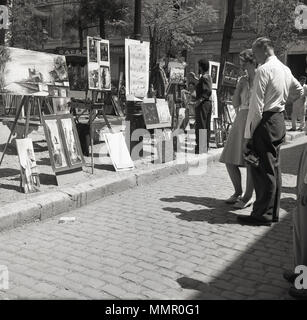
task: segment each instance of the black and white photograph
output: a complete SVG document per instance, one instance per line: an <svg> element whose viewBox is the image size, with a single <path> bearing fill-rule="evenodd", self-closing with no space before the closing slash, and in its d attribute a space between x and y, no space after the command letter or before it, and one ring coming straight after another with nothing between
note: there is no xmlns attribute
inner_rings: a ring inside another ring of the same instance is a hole
<svg viewBox="0 0 307 320"><path fill-rule="evenodd" d="M34 301L40 306L44 300L51 300L55 312L62 314L56 304L70 299L69 316L79 310L80 300L97 301L98 317L91 316L92 306L82 308L86 319L130 320L169 319L181 320L218 318L221 311L238 316L264 318L270 310L275 312L287 309L295 320L299 304L289 306L286 301L307 300L307 0L26 0L0 0L0 299L4 307L12 300L23 313L25 304L19 308L20 300ZM35 304L31 309L31 316L38 312ZM270 308L259 307L263 300ZM250 299L248 312L242 311ZM10 318L15 308L9 308Z"/></svg>

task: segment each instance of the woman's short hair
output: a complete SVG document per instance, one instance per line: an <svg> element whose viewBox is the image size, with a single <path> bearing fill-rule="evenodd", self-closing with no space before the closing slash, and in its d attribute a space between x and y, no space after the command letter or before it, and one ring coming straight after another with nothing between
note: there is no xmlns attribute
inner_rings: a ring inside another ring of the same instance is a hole
<svg viewBox="0 0 307 320"><path fill-rule="evenodd" d="M242 62L247 62L252 64L255 63L255 59L252 49L246 49L241 52L240 52L239 56L240 60L244 61Z"/></svg>
<svg viewBox="0 0 307 320"><path fill-rule="evenodd" d="M209 70L209 62L206 58L202 58L204 59L199 60L198 64L201 69L205 72Z"/></svg>

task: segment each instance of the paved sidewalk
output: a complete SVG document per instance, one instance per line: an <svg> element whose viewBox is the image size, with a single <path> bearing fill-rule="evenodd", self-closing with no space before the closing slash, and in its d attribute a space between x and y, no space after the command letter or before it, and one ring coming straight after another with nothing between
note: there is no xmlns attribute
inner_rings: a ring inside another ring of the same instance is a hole
<svg viewBox="0 0 307 320"><path fill-rule="evenodd" d="M271 227L253 227L237 225L236 211L222 201L232 193L232 187L224 166L216 163L209 166L207 172L200 176L194 176L185 174L173 176L150 185L139 187L111 196L64 215L76 218L76 222L67 224L58 224L58 217L39 223L26 225L16 229L0 233L0 264L7 265L10 273L10 289L1 293L1 297L5 299L25 298L62 299L262 299L288 299L287 290L289 286L282 278L283 269L291 267L292 257L292 237L291 212L295 206L295 188L298 157L306 141L306 137L297 143L285 146L282 151L283 165L283 185L281 207L281 221ZM248 214L250 209L238 212Z"/></svg>

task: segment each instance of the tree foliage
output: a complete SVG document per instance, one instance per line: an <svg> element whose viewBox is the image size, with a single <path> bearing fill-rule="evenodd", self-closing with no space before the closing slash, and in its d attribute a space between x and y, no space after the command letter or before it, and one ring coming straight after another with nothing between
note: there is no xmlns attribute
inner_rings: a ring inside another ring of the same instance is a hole
<svg viewBox="0 0 307 320"><path fill-rule="evenodd" d="M271 39L275 46L276 55L282 56L292 44L298 42L298 34L295 30L294 25L295 16L294 12L298 2L297 0L250 0L251 15L243 15L238 18L242 20L244 29L250 32L254 35L247 45L251 45L253 38L253 40L258 37L265 36Z"/></svg>
<svg viewBox="0 0 307 320"><path fill-rule="evenodd" d="M213 7L207 4L202 0L196 0L192 1L184 0L153 0L144 2L144 24L148 31L151 44L151 67L155 65L161 54L163 52L168 56L174 56L183 50L189 50L193 48L196 43L200 43L203 39L197 36L194 32L195 25L200 21L209 23L215 21L217 17L216 12Z"/></svg>
<svg viewBox="0 0 307 320"><path fill-rule="evenodd" d="M7 35L10 46L18 47L22 48L35 50L41 48L42 38L43 36L39 21L39 20L34 14L34 6L33 1L23 0L9 0L8 4L10 8L10 12L9 16L10 20L10 29Z"/></svg>

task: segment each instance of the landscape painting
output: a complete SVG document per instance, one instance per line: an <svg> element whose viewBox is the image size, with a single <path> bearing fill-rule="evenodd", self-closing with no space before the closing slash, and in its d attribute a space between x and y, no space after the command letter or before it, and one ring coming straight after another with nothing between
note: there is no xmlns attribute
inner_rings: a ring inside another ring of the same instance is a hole
<svg viewBox="0 0 307 320"><path fill-rule="evenodd" d="M0 93L3 93L17 95L21 95L61 97L61 94L66 95L69 88L68 70L67 69L65 56L46 53L2 46L0 49Z"/></svg>

